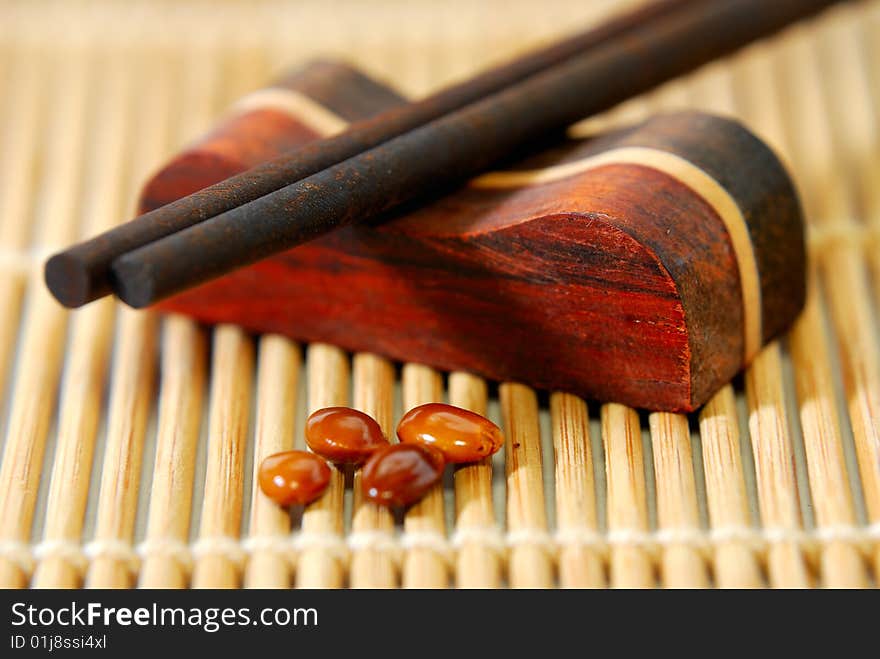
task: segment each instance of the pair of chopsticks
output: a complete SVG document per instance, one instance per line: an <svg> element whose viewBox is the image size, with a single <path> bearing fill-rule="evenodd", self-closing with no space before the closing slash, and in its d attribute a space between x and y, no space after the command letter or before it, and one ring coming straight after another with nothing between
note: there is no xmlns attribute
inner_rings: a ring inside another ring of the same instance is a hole
<svg viewBox="0 0 880 659"><path fill-rule="evenodd" d="M839 1L827 0L661 0L411 104L357 124L337 136L315 142L155 210L51 257L45 267L46 284L63 305L74 308L112 292L133 307L144 307L173 294L312 239L344 225L371 220L394 207L473 176L522 147L583 118L606 109Z"/></svg>

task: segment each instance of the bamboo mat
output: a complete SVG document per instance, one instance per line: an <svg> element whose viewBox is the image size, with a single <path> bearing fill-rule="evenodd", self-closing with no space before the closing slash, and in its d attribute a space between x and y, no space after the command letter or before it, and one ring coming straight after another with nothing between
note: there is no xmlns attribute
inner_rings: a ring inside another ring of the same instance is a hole
<svg viewBox="0 0 880 659"><path fill-rule="evenodd" d="M692 106L739 116L780 151L797 177L809 219L812 263L809 305L789 336L767 347L748 372L691 417L587 403L564 393L545 394L514 383L494 384L463 373L443 374L416 364L397 365L370 354L349 355L330 345L299 345L278 336L253 337L232 326L204 329L185 319L129 310L107 299L71 313L54 303L41 283L45 253L130 216L139 182L175 149L204 130L229 102L285 68L315 55L341 55L413 96L601 17L619 3L545 0L539 6L525 0L333 2L20 2L0 4L0 442L0 586L244 586L725 587L874 586L880 574L880 285L880 2L845 7L572 129L578 134L662 108ZM375 416L388 433L404 409L436 398L485 412L505 429L507 444L491 462L460 468L402 519L358 500L349 478L336 473L329 494L303 512L283 513L253 492L252 466L268 453L301 444L307 410L349 403Z"/></svg>

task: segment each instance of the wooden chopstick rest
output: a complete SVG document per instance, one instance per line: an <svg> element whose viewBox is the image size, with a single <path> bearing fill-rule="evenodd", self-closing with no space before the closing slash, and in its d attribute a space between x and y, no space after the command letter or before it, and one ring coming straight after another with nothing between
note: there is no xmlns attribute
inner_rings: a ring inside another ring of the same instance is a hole
<svg viewBox="0 0 880 659"><path fill-rule="evenodd" d="M649 409L688 411L696 408L755 356L761 345L787 328L804 301L805 253L801 211L793 184L773 152L738 122L695 112L656 116L641 124L593 139L561 141L500 171L489 173L423 208L373 226L351 226L168 299L158 306L211 322L235 322L253 330L279 332L301 340L327 342L451 370L469 370L497 380L512 380ZM174 176L182 155L148 184L142 210L187 192L186 176L200 184L229 175L227 169L212 176L210 164L196 174ZM246 129L220 126L224 145L236 144L253 159L260 151Z"/></svg>

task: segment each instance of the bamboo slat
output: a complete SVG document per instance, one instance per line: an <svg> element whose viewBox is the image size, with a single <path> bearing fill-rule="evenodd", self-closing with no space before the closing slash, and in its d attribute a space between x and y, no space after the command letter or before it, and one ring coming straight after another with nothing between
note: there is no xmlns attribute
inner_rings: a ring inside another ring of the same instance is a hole
<svg viewBox="0 0 880 659"><path fill-rule="evenodd" d="M187 545L189 535L197 450L206 377L207 343L203 331L190 319L177 316L165 318L162 334L163 348L156 446L146 534L142 549L143 560L139 586L146 588L182 588L188 584L191 561Z"/></svg>
<svg viewBox="0 0 880 659"><path fill-rule="evenodd" d="M457 586L468 588L496 588L500 586L503 557L503 541L494 518L492 484L492 458L485 458L477 463L457 466L454 473L456 541L452 542L456 551L455 573ZM454 372L449 375L449 400L451 404L485 415L487 411L487 386L484 380L468 373Z"/></svg>
<svg viewBox="0 0 880 659"><path fill-rule="evenodd" d="M708 576L700 547L701 533L692 458L690 433L687 418L682 415L657 412L650 415L650 422L657 506L658 534L663 541L661 545L660 578L666 587L700 588L708 586Z"/></svg>
<svg viewBox="0 0 880 659"><path fill-rule="evenodd" d="M745 476L740 445L740 434L733 388L728 385L712 398L700 413L700 429L707 502L710 520L715 584L720 587L741 588L757 588L764 583L757 560L753 539L758 533L752 533L745 482Z"/></svg>
<svg viewBox="0 0 880 659"><path fill-rule="evenodd" d="M649 528L643 447L639 419L635 410L619 404L604 404L601 411L602 433L606 470L608 539L610 546L609 573L610 586L617 588L644 588L653 587L656 579L648 544Z"/></svg>
<svg viewBox="0 0 880 659"><path fill-rule="evenodd" d="M843 453L842 438L836 411L827 341L821 322L814 284L811 288L804 313L790 334L792 358L797 366L795 371L798 396L800 403L801 425L805 446L813 506L817 528L825 532L829 540L821 549L821 572L825 585L832 587L863 587L867 585L867 579L859 549L844 535L836 532L854 527L855 517Z"/></svg>
<svg viewBox="0 0 880 659"><path fill-rule="evenodd" d="M446 545L443 492L443 483L439 482L432 487L422 500L409 507L405 515L404 528L407 547L402 566L402 585L406 588L444 588L450 583L447 568L448 551ZM442 379L439 373L427 367L416 364L406 364L402 372L403 408L408 409L427 403L441 401L443 393Z"/></svg>
<svg viewBox="0 0 880 659"><path fill-rule="evenodd" d="M537 398L533 390L518 383L505 383L500 385L499 392L504 422L505 442L504 446L507 484L507 518L509 550L508 567L508 579L512 588L546 588L553 584L554 580L544 498L542 454Z"/></svg>
<svg viewBox="0 0 880 659"><path fill-rule="evenodd" d="M261 462L267 456L293 448L297 389L300 359L299 347L287 338L275 335L266 335L260 339L257 398L258 402L255 440L251 511L249 538L253 545L245 576L245 584L251 588L268 587L284 588L290 585L289 557L283 548L283 540L290 532L291 525L288 513L262 494L259 488L257 476ZM282 548L272 547L277 543ZM265 544L259 541L268 540Z"/></svg>
<svg viewBox="0 0 880 659"><path fill-rule="evenodd" d="M389 588L397 585L400 559L394 539L395 522L391 511L365 500L362 494L359 470L353 477L354 509L352 516L352 534L349 539L351 545L350 585L356 588ZM388 440L394 438L393 405L394 370L391 363L374 355L361 353L354 356L354 407L371 416L378 422Z"/></svg>
<svg viewBox="0 0 880 659"><path fill-rule="evenodd" d="M301 526L303 536L327 540L302 547L297 563L296 582L297 587L341 587L344 579L344 564L329 545L342 543L343 516L344 475L331 465L333 471L329 488L322 497L308 506L304 512ZM312 344L308 350L308 413L325 407L349 405L349 369L347 356L337 348L322 344Z"/></svg>
<svg viewBox="0 0 880 659"><path fill-rule="evenodd" d="M199 534L191 584L197 588L230 588L238 585L243 559L237 542L240 530L244 490L244 459L250 410L254 355L252 340L239 327L224 325L214 329L212 375L209 428L208 453Z"/></svg>
<svg viewBox="0 0 880 659"><path fill-rule="evenodd" d="M746 374L746 388L749 410L749 429L755 463L759 505L766 540L769 544L767 551L767 566L771 585L779 587L807 587L811 581L800 545L801 517L790 432L781 381L782 371L780 348L779 343L773 343L761 352Z"/></svg>
<svg viewBox="0 0 880 659"><path fill-rule="evenodd" d="M112 376L106 446L104 451L95 536L91 544L90 563L86 578L86 587L103 588L131 587L136 579L137 571L133 546L145 432L154 386L157 318L152 314L125 309L120 312L117 326L119 339Z"/></svg>
<svg viewBox="0 0 880 659"><path fill-rule="evenodd" d="M557 548L560 586L569 588L602 587L605 581L597 516L591 440L589 426L589 414L586 403L575 396L558 392L552 394L550 401L555 463Z"/></svg>

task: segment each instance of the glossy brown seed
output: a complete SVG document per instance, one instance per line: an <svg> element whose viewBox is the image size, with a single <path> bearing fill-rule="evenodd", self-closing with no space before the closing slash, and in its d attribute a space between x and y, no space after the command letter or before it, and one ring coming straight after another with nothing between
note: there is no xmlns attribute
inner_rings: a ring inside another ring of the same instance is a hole
<svg viewBox="0 0 880 659"><path fill-rule="evenodd" d="M263 493L280 505L305 504L317 499L328 486L331 476L330 467L324 459L317 455L304 451L292 450L271 455L264 459L259 468L259 483Z"/></svg>
<svg viewBox="0 0 880 659"><path fill-rule="evenodd" d="M443 455L435 449L414 444L395 444L378 450L371 456L362 469L362 483L363 492L367 499L379 504L389 506L404 506L418 501L442 475L444 467Z"/></svg>
<svg viewBox="0 0 880 659"><path fill-rule="evenodd" d="M349 463L357 465L363 464L376 450L389 444L377 422L367 414L348 407L328 407L314 412L307 420L305 429L306 443L315 453L335 463Z"/></svg>
<svg viewBox="0 0 880 659"><path fill-rule="evenodd" d="M397 436L402 443L428 446L439 449L448 463L457 463L477 461L498 451L503 443L503 435L499 427L481 415L455 406L439 403L430 403L413 408L403 416L397 428Z"/></svg>

